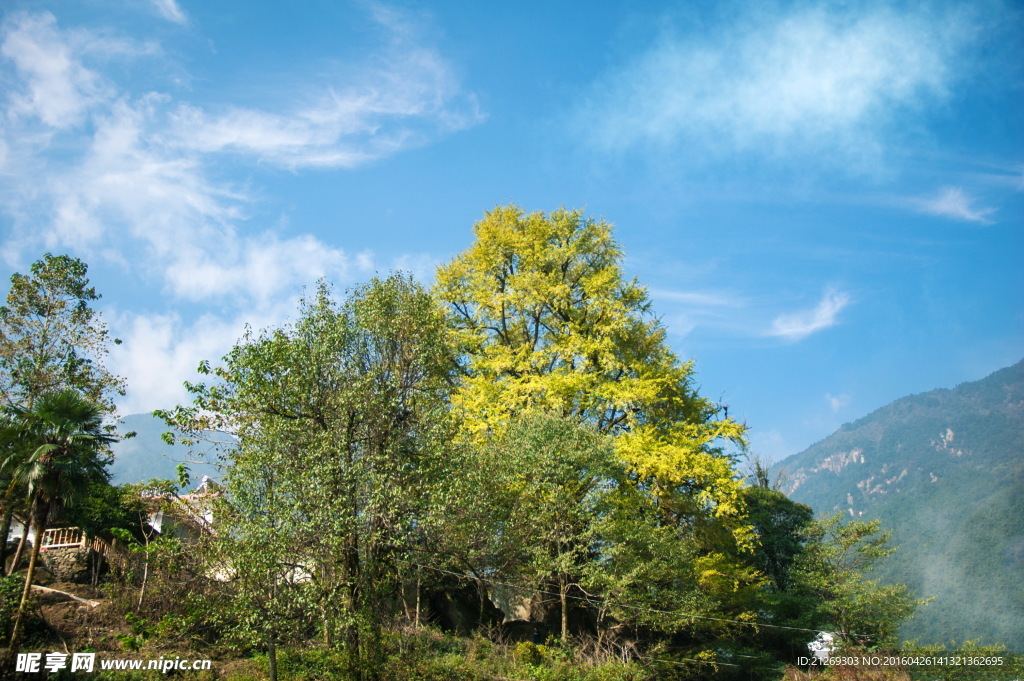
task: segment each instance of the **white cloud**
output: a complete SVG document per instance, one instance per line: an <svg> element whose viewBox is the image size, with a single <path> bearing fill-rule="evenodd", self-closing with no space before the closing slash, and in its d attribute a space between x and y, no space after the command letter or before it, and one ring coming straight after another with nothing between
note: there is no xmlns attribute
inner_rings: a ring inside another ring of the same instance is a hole
<svg viewBox="0 0 1024 681"><path fill-rule="evenodd" d="M283 240L271 233L266 233L258 237L224 244L225 249L215 253L204 250L179 252L174 266L169 273L169 282L177 295L192 300L222 299L243 295L260 302L273 300L288 292L293 292L322 277L335 281L348 283L372 273L366 268L365 257L352 259L343 250L330 247L309 234Z"/></svg>
<svg viewBox="0 0 1024 681"><path fill-rule="evenodd" d="M746 301L731 294L713 291L690 290L686 291L657 288L649 288L648 292L662 316L662 320L674 335L685 336L701 326L732 327L736 325L735 316L735 309L746 305Z"/></svg>
<svg viewBox="0 0 1024 681"><path fill-rule="evenodd" d="M172 92L136 92L112 75L130 70L139 57L167 59L158 46L117 36L106 29L65 29L51 13L11 14L0 21L0 204L4 232L3 260L12 267L23 265L25 251L68 250L94 264L113 263L131 273L131 282L168 291L160 309L144 314L121 313L111 327L126 342L112 352L111 367L128 378L131 392L120 408L132 412L168 406L187 398L180 386L201 359L217 359L237 340L245 322L257 328L279 323L294 311L300 288L323 276L342 287L377 271L378 261L372 252L353 253L307 234L283 235L259 221L259 189L226 180L226 167L246 175L256 161L288 168L354 166L424 144L482 119L472 95L463 91L449 63L421 40L414 24L395 11L382 24L390 33L365 63L313 80L296 73L294 91L278 93L266 107L198 104L177 99ZM424 254L406 254L387 263L422 273L434 259ZM188 20L175 2L155 3L170 21Z"/></svg>
<svg viewBox="0 0 1024 681"><path fill-rule="evenodd" d="M349 168L423 144L442 135L474 126L484 119L474 95L463 92L450 64L438 52L419 43L418 33L407 23L398 23L396 12L374 13L374 18L391 31L391 41L355 73L351 67L325 79L319 86L305 86L283 96L282 100L300 102L291 109L279 111L230 106L213 109L184 104L174 108L169 117L171 140L183 149L208 154L222 152L256 156L259 160L290 168L311 167Z"/></svg>
<svg viewBox="0 0 1024 681"><path fill-rule="evenodd" d="M850 295L832 288L827 288L820 302L812 309L777 316L773 321L771 329L767 335L794 341L802 339L813 333L834 326L837 322L837 316L850 302Z"/></svg>
<svg viewBox="0 0 1024 681"><path fill-rule="evenodd" d="M216 361L226 353L243 332L244 324L235 319L226 321L206 316L188 325L176 313L154 314L125 315L112 324L112 328L124 342L111 353L111 368L117 374L126 377L129 392L119 405L122 414L147 412L190 402L190 397L182 385L185 380L194 381L199 378L196 370L201 360Z"/></svg>
<svg viewBox="0 0 1024 681"><path fill-rule="evenodd" d="M646 53L600 80L580 106L573 124L584 131L591 146L608 151L624 151L634 147L670 149L690 157L741 150L780 155L811 152L841 162L878 153L898 114L944 99L954 81L962 46L973 37L971 23L951 12L941 15L922 10L868 9L831 5L796 9L774 15L758 11L748 2L738 17L711 30L704 38L666 33Z"/></svg>
<svg viewBox="0 0 1024 681"><path fill-rule="evenodd" d="M81 123L87 109L101 99L103 93L99 77L76 59L66 38L60 34L55 17L47 12L36 14L15 14L7 19L0 30L0 55L12 61L18 76L18 86L10 90L5 108L8 115L20 118L37 118L52 128L65 128Z"/></svg>
<svg viewBox="0 0 1024 681"><path fill-rule="evenodd" d="M245 218L254 201L251 189L215 180L210 169L221 164L225 154L287 167L353 167L480 121L473 97L463 93L448 63L434 50L417 42L419 34L400 12L374 13L391 35L364 67L338 73L316 87L306 83L299 90L322 92L287 112L231 106L212 107L177 101L171 95L153 92L137 95L84 64L92 57L129 59L159 52L156 47L85 30L62 30L53 14L17 14L0 23L0 75L13 85L4 105L7 124L0 127L1 208L16 226L7 243L10 248L69 248L86 255L100 251L107 257L127 263L110 245L123 242L121 249L142 246L143 262L132 265L163 276L167 289L189 301L241 295L262 301L323 275L350 283L352 275L366 272L365 257L355 258L310 236L282 238L264 230L252 234ZM287 92L279 101L303 101ZM168 12L178 6L165 2Z"/></svg>
<svg viewBox="0 0 1024 681"><path fill-rule="evenodd" d="M187 23L187 16L177 3L176 0L152 0L154 6L162 17L171 22L181 24Z"/></svg>
<svg viewBox="0 0 1024 681"><path fill-rule="evenodd" d="M835 413L844 407L849 405L851 401L850 396L845 394L834 396L830 393L826 393L825 398L832 412Z"/></svg>
<svg viewBox="0 0 1024 681"><path fill-rule="evenodd" d="M922 212L933 215L957 220L987 224L992 223L988 216L996 211L992 208L975 206L976 200L968 196L961 187L946 187L933 197L915 200L911 204Z"/></svg>

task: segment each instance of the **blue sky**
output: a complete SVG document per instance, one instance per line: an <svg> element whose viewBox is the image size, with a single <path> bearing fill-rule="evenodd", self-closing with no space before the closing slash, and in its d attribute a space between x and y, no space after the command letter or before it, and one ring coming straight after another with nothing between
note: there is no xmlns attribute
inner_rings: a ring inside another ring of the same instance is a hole
<svg viewBox="0 0 1024 681"><path fill-rule="evenodd" d="M472 224L495 205L515 202L529 211L573 207L615 224L628 272L648 286L678 355L695 360L702 391L748 422L753 452L772 459L801 450L840 426L902 395L977 379L1024 356L1024 89L1024 4L1007 2L430 3L95 0L25 2L10 0L0 14L0 269L4 281L48 251L72 253L88 262L110 328L125 342L112 353L111 366L130 381L125 414L167 407L186 398L181 386L201 359L221 357L249 323L256 329L288 320L304 287L324 275L341 288L399 267L429 282L434 267L470 245Z"/></svg>

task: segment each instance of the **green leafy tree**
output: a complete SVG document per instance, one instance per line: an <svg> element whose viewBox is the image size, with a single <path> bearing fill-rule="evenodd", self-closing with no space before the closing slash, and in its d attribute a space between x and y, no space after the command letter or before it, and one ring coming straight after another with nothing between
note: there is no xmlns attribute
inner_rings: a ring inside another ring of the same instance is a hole
<svg viewBox="0 0 1024 681"><path fill-rule="evenodd" d="M204 541L203 551L208 567L216 574L229 580L229 590L224 594L214 594L209 603L210 616L229 640L246 648L255 647L267 652L271 681L276 681L278 674L277 654L279 649L308 638L317 613L324 611L322 599L330 596L325 570L317 573L313 555L323 555L320 544L310 545L312 538L303 524L303 505L298 498L309 491L304 487L309 478L296 474L296 467L307 460L301 456L274 457L272 451L257 455L252 442L245 442L240 448L234 467L230 469L227 496L214 510L220 532Z"/></svg>
<svg viewBox="0 0 1024 681"><path fill-rule="evenodd" d="M817 600L814 614L814 627L836 632L849 644L878 648L896 645L899 625L923 602L916 599L904 584L884 585L867 577L878 560L893 553L897 548L888 546L890 532L880 532L880 521L843 520L843 513L814 521L807 532L807 543L791 574L796 587Z"/></svg>
<svg viewBox="0 0 1024 681"><path fill-rule="evenodd" d="M554 414L536 412L516 420L487 454L489 469L504 478L506 490L513 500L505 528L504 536L517 542L523 555L523 570L540 583L553 583L558 593L561 639L568 641L571 597L578 599L587 595L582 586L586 566L592 559L598 543L597 525L605 497L621 479L622 474L609 437L596 432L590 427Z"/></svg>
<svg viewBox="0 0 1024 681"><path fill-rule="evenodd" d="M40 395L73 388L108 412L112 412L114 395L124 395L124 380L110 373L103 364L111 343L118 344L119 340L111 338L98 312L90 306L101 298L89 284L86 263L66 255L54 256L48 253L31 266L30 274L13 274L5 306L0 307L0 395L6 404L29 409Z"/></svg>
<svg viewBox="0 0 1024 681"><path fill-rule="evenodd" d="M791 574L795 562L803 551L806 538L806 532L813 520L813 510L808 506L792 501L781 492L761 485L755 485L744 488L747 516L755 535L755 547L751 554L754 565L768 578L771 590L777 593L788 592L792 586Z"/></svg>
<svg viewBox="0 0 1024 681"><path fill-rule="evenodd" d="M168 415L171 423L194 434L212 430L228 430L234 437L226 483L228 508L222 518L229 573L238 575L239 603L261 604L256 611L289 613L299 593L319 611L325 641L343 645L356 678L372 678L379 664L380 627L398 593L398 562L407 560L424 530L428 494L446 442L451 441L446 415L454 359L444 314L430 295L409 279L396 275L358 288L342 303L335 302L327 285L321 285L312 299L304 300L295 326L247 334L216 369L202 366L219 380L194 387L196 405ZM270 649L284 634L270 628L274 618L253 618L253 640Z"/></svg>
<svg viewBox="0 0 1024 681"><path fill-rule="evenodd" d="M583 583L589 592L597 594L599 635L612 625L627 625L644 628L651 636L675 635L697 655L703 645L733 638L746 629L745 622L756 620L757 592L764 578L742 558L743 551L730 538L715 547L709 547L707 540L675 525L661 522L659 509L646 497L626 485L609 494L595 529L600 539L600 550L587 568Z"/></svg>
<svg viewBox="0 0 1024 681"><path fill-rule="evenodd" d="M761 627L749 626L736 633L732 640L733 645L746 650L743 654L755 656L738 658L757 667L765 664L770 667L793 662L794 655L805 654L809 634L806 628L814 626L814 620L807 615L815 610L817 600L798 587L794 574L807 542L807 533L814 519L812 508L791 500L771 485L766 468L756 461L751 483L743 489L748 521L754 533L754 544L751 551L741 554L742 561L758 571L764 578L754 595L752 610L757 612L759 621L773 626Z"/></svg>

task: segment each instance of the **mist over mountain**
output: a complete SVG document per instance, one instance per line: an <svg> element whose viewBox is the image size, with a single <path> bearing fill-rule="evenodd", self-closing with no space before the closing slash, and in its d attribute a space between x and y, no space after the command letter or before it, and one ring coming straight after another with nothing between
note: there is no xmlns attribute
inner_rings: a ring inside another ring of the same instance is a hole
<svg viewBox="0 0 1024 681"><path fill-rule="evenodd" d="M204 474L218 480L222 475L212 463L195 463L187 447L180 445L168 445L162 439L162 434L170 429L162 420L149 414L134 414L122 417L123 425L118 428L122 434L134 431L137 435L133 438L121 440L112 447L115 458L109 469L112 477L111 483L115 485L144 482L154 478L166 478L177 480L177 465L184 462L189 468L191 478L197 484Z"/></svg>
<svg viewBox="0 0 1024 681"><path fill-rule="evenodd" d="M866 519L880 518L900 550L881 563L874 576L908 584L920 597L933 598L903 629L903 637L933 643L979 639L984 643L1004 643L1016 650L1024 650L1024 361L975 382L901 398L838 430L829 437L775 465L784 493L824 514L839 512Z"/></svg>

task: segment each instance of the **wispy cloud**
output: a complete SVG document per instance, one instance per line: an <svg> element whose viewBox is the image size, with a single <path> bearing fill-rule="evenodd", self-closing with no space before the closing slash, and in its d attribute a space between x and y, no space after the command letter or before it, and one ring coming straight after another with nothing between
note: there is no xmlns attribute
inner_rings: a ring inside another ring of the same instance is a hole
<svg viewBox="0 0 1024 681"><path fill-rule="evenodd" d="M826 393L825 398L832 412L835 413L844 407L848 406L850 404L851 400L850 396L845 394L833 395L830 393Z"/></svg>
<svg viewBox="0 0 1024 681"><path fill-rule="evenodd" d="M699 290L673 290L661 288L650 288L648 291L665 323L672 333L678 336L685 336L699 327L735 327L735 310L746 305L747 301L733 294L719 291Z"/></svg>
<svg viewBox="0 0 1024 681"><path fill-rule="evenodd" d="M674 303L703 307L738 307L744 304L743 300L733 295L719 292L701 291L682 291L657 288L649 288L648 292L653 298Z"/></svg>
<svg viewBox="0 0 1024 681"><path fill-rule="evenodd" d="M154 6L160 14L170 22L177 24L188 24L188 17L175 0L152 0Z"/></svg>
<svg viewBox="0 0 1024 681"><path fill-rule="evenodd" d="M989 225L992 221L987 217L996 212L994 208L977 206L977 201L971 197L960 187L945 187L936 196L914 200L910 204L921 212L941 217Z"/></svg>
<svg viewBox="0 0 1024 681"><path fill-rule="evenodd" d="M484 117L473 95L463 91L450 65L436 52L411 43L407 28L402 30L402 37L393 39L381 55L357 75L349 73L329 80L311 96L309 86L284 98L303 102L290 110L278 111L229 106L214 109L187 105L178 106L170 113L170 139L183 149L204 153L229 153L249 155L264 161L290 168L314 167L351 168L478 124Z"/></svg>
<svg viewBox="0 0 1024 681"><path fill-rule="evenodd" d="M848 294L833 288L827 288L819 303L811 309L780 315L773 320L771 328L767 335L794 341L800 340L814 333L834 326L837 322L838 314L850 304L850 298Z"/></svg>
<svg viewBox="0 0 1024 681"><path fill-rule="evenodd" d="M286 111L188 103L162 93L135 94L99 69L112 54L92 64L93 44L112 38L79 30L63 30L52 13L10 15L0 26L0 74L9 85L0 101L6 124L0 128L0 174L8 180L0 188L0 208L16 226L7 246L28 247L41 241L48 248L107 249L120 238L145 243L145 252L174 294L187 299L244 294L263 299L308 278L323 275L345 280L356 271L358 259L305 235L284 240L262 230L249 235L245 217L254 200L249 189L214 180L210 169L227 156L250 164L253 160L288 167L351 167L428 142L481 120L472 95L464 92L447 61L420 38L412 23L397 11L374 14L390 32L369 65L338 72L319 85L321 93ZM116 51L123 60L154 52L141 47ZM318 87L308 82L298 90L312 93Z"/></svg>
<svg viewBox="0 0 1024 681"><path fill-rule="evenodd" d="M5 107L7 115L17 122L36 118L51 128L60 129L81 123L87 110L107 97L100 77L77 60L67 38L60 33L55 17L47 12L38 14L15 14L4 21L1 32L0 54L12 63L18 76L17 85L9 90Z"/></svg>
<svg viewBox="0 0 1024 681"><path fill-rule="evenodd" d="M153 4L161 16L167 20L174 23L183 24L187 23L187 16L175 0L152 0Z"/></svg>
<svg viewBox="0 0 1024 681"><path fill-rule="evenodd" d="M473 95L464 91L451 65L431 46L413 20L397 10L373 11L373 19L383 28L380 48L363 62L313 77L297 72L290 90L268 100L265 108L178 100L172 83L167 92L137 92L120 77L140 60L169 59L156 45L119 36L109 29L65 28L48 12L10 14L0 22L0 206L4 229L3 259L12 267L23 267L26 252L67 249L95 264L112 262L132 271L133 281L169 292L165 310L137 316L121 314L112 326L126 341L113 359L139 396L126 403L130 409L152 409L181 391L166 384L168 377L188 376L199 360L220 357L246 323L272 323L292 308L299 289L322 276L344 286L393 265L421 271L431 255L409 254L384 263L371 253L350 251L307 234L281 235L272 224L260 223L259 188L223 179L230 163L243 179L260 163L291 169L352 167L425 144L482 120ZM174 1L154 2L166 20L188 21ZM217 309L218 318L184 319L176 310L189 304L194 313Z"/></svg>
<svg viewBox="0 0 1024 681"><path fill-rule="evenodd" d="M813 153L840 163L879 152L902 115L946 98L959 73L962 48L974 38L970 20L951 10L944 13L835 4L808 8L805 4L782 12L757 11L754 4L741 4L736 19L721 23L703 38L665 32L646 53L602 77L580 106L573 121L592 147L615 153L636 147L670 149L691 158L740 151L779 156Z"/></svg>

